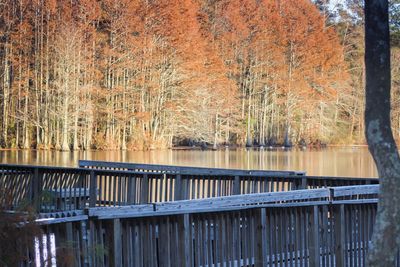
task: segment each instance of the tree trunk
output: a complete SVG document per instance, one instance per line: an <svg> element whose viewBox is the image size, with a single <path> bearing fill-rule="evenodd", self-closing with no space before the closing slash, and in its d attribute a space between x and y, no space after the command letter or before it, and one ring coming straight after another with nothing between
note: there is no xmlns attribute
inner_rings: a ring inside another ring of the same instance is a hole
<svg viewBox="0 0 400 267"><path fill-rule="evenodd" d="M69 147L68 139L69 131L69 115L68 111L69 107L69 94L68 90L69 86L69 69L68 66L64 72L65 77L64 90L63 116L62 114L63 118L62 123L63 121L62 134L61 149L62 151L66 151L70 150Z"/></svg>
<svg viewBox="0 0 400 267"><path fill-rule="evenodd" d="M390 88L391 84L390 61L390 49L388 15L388 0L367 0L365 3L365 38L366 50L365 54L366 72L366 98L365 121L365 133L370 151L373 157L377 167L380 179L380 193L377 216L373 235L369 253L369 266L395 266L395 255L398 250L398 246L400 233L400 211L399 207L400 199L400 160L396 145L393 138L390 123Z"/></svg>

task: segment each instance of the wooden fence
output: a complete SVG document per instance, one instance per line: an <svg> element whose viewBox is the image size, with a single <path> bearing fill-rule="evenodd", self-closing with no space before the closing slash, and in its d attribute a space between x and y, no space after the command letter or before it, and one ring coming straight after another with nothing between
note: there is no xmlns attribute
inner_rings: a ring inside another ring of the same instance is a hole
<svg viewBox="0 0 400 267"><path fill-rule="evenodd" d="M64 259L61 251L51 250L51 246L65 248L75 258L74 266L262 266L364 266L375 219L378 185L366 185L316 189L231 196L207 199L188 200L119 207L101 207L89 208L85 214L65 214L63 218L52 215L39 221L45 231L36 246L40 253L32 253L35 257L32 262L44 261L58 263Z"/></svg>
<svg viewBox="0 0 400 267"><path fill-rule="evenodd" d="M104 206L119 206L203 198L256 193L288 191L309 188L321 188L331 186L378 184L378 179L367 178L323 177L304 176L304 173L275 171L250 171L179 167L169 166L165 172L161 170L166 166L122 163L112 163L88 161L80 161L81 168L69 168L15 165L0 165L0 187L7 196L0 199L8 203L0 203L12 210L23 209L28 205L32 206L40 213L83 209L87 207Z"/></svg>
<svg viewBox="0 0 400 267"><path fill-rule="evenodd" d="M1 198L9 210L20 210L33 205L38 213L38 221L43 233L35 239L33 246L26 248L27 259L21 266L58 266L68 258L73 261L68 265L79 266L287 266L364 266L375 218L378 189L378 178L319 177L307 176L301 172L247 171L88 161L79 161L80 168L68 168L12 165L0 165L0 185L6 197Z"/></svg>

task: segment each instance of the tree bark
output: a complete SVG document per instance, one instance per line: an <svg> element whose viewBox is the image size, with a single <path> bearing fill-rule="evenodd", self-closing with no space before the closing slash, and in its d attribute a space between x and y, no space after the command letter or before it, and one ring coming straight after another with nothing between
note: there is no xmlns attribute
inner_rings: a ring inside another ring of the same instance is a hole
<svg viewBox="0 0 400 267"><path fill-rule="evenodd" d="M400 160L396 145L392 133L390 123L390 91L391 83L390 60L390 48L388 14L388 0L367 0L365 3L365 39L366 49L365 53L366 73L366 98L365 121L365 132L370 152L373 157L377 167L380 180L380 193L377 216L369 254L368 262L369 266L395 266L395 255L398 250L400 231Z"/></svg>

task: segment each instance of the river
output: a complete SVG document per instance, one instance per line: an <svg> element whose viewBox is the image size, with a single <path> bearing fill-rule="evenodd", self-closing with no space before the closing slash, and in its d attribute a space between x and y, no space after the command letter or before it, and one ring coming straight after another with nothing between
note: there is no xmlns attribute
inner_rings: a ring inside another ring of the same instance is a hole
<svg viewBox="0 0 400 267"><path fill-rule="evenodd" d="M63 166L76 166L79 159L144 163L189 166L246 169L281 170L285 170L306 171L307 175L328 176L369 177L377 177L377 172L373 161L366 147L332 147L318 150L313 149L301 150L294 149L287 151L280 149L272 150L244 149L208 151L194 150L167 150L145 151L79 151L71 152L49 151L23 150L8 150L0 151L0 163Z"/></svg>

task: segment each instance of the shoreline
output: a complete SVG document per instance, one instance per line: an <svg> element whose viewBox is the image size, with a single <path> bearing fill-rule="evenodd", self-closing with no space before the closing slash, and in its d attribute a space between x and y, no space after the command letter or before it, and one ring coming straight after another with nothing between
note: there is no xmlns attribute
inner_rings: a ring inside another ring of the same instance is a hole
<svg viewBox="0 0 400 267"><path fill-rule="evenodd" d="M252 146L248 147L244 146L218 146L216 149L211 146L204 147L198 146L178 146L167 148L162 148L142 150L128 149L120 150L122 149L105 149L73 150L68 150L44 149L28 148L30 149L14 148L0 148L0 151L34 151L69 152L83 152L120 151L120 152L127 151L131 152L138 151L142 152L145 151L156 151L167 150L178 151L183 150L196 151L200 150L207 151L215 151L229 149L227 150L244 149L249 149L262 150L297 149L303 150L312 149L324 149L332 147L333 148L338 148L342 147L345 148L366 147L369 145L365 144L356 144L346 145L329 144L320 147L310 146L303 146L305 147L295 146L288 147L282 146Z"/></svg>

